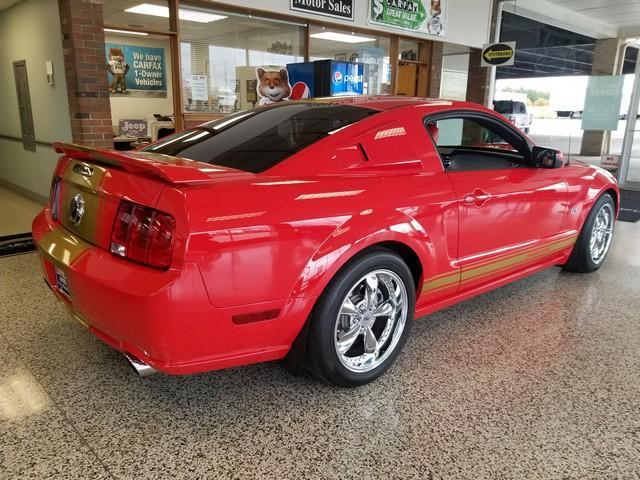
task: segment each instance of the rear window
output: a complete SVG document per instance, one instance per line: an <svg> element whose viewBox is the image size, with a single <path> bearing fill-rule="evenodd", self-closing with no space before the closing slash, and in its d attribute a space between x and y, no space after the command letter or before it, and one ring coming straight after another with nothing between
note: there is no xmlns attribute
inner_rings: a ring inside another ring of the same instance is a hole
<svg viewBox="0 0 640 480"><path fill-rule="evenodd" d="M512 101L496 101L494 104L494 108L496 112L503 114L515 113L514 112L514 106Z"/></svg>
<svg viewBox="0 0 640 480"><path fill-rule="evenodd" d="M316 103L291 103L280 106L260 108L246 112L237 113L170 136L142 150L164 154L237 169L257 173L267 170L292 155L335 131L376 113L375 110L349 105L336 105Z"/></svg>

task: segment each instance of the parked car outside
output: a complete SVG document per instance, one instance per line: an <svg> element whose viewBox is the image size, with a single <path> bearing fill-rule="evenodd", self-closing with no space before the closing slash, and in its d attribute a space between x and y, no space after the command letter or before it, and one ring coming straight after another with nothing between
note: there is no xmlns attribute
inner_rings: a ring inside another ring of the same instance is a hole
<svg viewBox="0 0 640 480"><path fill-rule="evenodd" d="M494 110L503 115L512 123L521 130L528 134L533 120L533 115L529 113L526 105L523 101L507 100L496 100L494 103Z"/></svg>

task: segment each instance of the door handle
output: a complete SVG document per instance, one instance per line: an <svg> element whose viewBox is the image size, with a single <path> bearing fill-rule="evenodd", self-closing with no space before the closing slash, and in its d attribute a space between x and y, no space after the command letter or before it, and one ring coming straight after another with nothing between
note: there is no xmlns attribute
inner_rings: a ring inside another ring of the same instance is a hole
<svg viewBox="0 0 640 480"><path fill-rule="evenodd" d="M465 204L470 205L483 206L491 197L491 195L477 188L472 194L468 194L464 195L463 200Z"/></svg>

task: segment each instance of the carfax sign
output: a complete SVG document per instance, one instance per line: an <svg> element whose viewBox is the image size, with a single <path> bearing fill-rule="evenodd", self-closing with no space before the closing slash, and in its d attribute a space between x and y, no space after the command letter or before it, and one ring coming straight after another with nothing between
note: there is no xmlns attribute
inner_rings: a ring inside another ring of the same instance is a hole
<svg viewBox="0 0 640 480"><path fill-rule="evenodd" d="M354 0L291 0L290 8L291 10L300 11L349 20L354 21Z"/></svg>
<svg viewBox="0 0 640 480"><path fill-rule="evenodd" d="M417 31L439 36L445 34L446 14L446 0L370 0L370 8L369 23L406 30Z"/></svg>
<svg viewBox="0 0 640 480"><path fill-rule="evenodd" d="M131 96L148 97L167 97L166 68L164 49L123 44L105 43L110 90L111 93Z"/></svg>

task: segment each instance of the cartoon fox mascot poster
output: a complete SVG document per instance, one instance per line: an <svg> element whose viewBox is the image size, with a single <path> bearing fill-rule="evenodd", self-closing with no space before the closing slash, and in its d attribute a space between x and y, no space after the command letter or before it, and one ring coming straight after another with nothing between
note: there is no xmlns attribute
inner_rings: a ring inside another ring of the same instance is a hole
<svg viewBox="0 0 640 480"><path fill-rule="evenodd" d="M289 73L286 68L273 69L273 70L260 67L256 69L257 84L256 86L257 94L260 99L257 105L267 105L286 100L297 100L311 97L309 87L303 82L297 82L291 87Z"/></svg>
<svg viewBox="0 0 640 480"><path fill-rule="evenodd" d="M288 100L291 95L291 85L289 84L288 73L286 69L282 68L278 71L272 70L266 70L263 68L256 68L257 82L257 92L260 99L258 105L266 105L279 102L284 100Z"/></svg>
<svg viewBox="0 0 640 480"><path fill-rule="evenodd" d="M126 63L123 51L119 48L110 48L107 64L107 69L112 75L112 81L109 90L113 93L127 93L125 77L129 70L130 66Z"/></svg>

